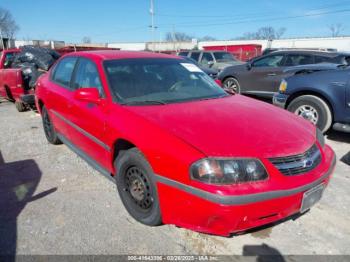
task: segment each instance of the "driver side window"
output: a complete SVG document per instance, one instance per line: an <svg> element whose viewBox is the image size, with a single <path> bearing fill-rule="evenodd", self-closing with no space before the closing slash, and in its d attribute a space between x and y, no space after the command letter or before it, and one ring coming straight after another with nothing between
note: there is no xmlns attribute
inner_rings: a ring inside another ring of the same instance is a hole
<svg viewBox="0 0 350 262"><path fill-rule="evenodd" d="M269 56L256 61L256 62L253 63L254 68L255 67L276 67L283 66L283 64L282 64L284 56L282 55L271 55L273 56Z"/></svg>

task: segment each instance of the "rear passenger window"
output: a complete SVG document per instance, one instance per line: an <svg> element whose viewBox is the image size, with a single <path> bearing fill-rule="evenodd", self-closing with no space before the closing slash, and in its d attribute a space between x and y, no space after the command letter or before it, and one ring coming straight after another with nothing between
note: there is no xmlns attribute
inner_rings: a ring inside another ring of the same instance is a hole
<svg viewBox="0 0 350 262"><path fill-rule="evenodd" d="M295 66L302 65L313 64L314 62L313 57L310 55L304 55L294 54L290 54L289 56L288 54L285 64L285 66Z"/></svg>
<svg viewBox="0 0 350 262"><path fill-rule="evenodd" d="M197 63L199 60L200 52L193 52L190 57L196 61Z"/></svg>
<svg viewBox="0 0 350 262"><path fill-rule="evenodd" d="M103 90L98 71L96 66L94 62L90 61L91 60L81 58L78 65L75 76L74 83L74 89L85 88L96 88L99 90L100 94L103 94Z"/></svg>
<svg viewBox="0 0 350 262"><path fill-rule="evenodd" d="M60 85L64 86L69 88L72 75L77 59L78 58L72 57L69 57L62 59L55 68L54 73L52 80Z"/></svg>
<svg viewBox="0 0 350 262"><path fill-rule="evenodd" d="M208 62L212 62L214 61L213 57L211 53L203 53L200 63L205 66L208 66Z"/></svg>
<svg viewBox="0 0 350 262"><path fill-rule="evenodd" d="M316 65L318 63L323 63L332 62L332 59L327 57L321 56L315 56L315 61Z"/></svg>

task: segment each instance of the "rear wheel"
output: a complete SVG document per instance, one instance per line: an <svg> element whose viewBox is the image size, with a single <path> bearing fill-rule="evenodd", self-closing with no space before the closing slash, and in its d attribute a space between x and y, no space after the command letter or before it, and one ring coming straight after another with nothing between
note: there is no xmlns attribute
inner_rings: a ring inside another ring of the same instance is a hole
<svg viewBox="0 0 350 262"><path fill-rule="evenodd" d="M230 77L226 78L223 82L223 88L234 92L235 93L240 93L240 85L237 79L233 77Z"/></svg>
<svg viewBox="0 0 350 262"><path fill-rule="evenodd" d="M18 112L23 112L27 110L27 106L23 103L21 102L15 101L15 106Z"/></svg>
<svg viewBox="0 0 350 262"><path fill-rule="evenodd" d="M292 112L300 116L309 121L318 127L322 132L326 132L331 126L332 122L332 115L331 110L327 103L322 99L316 96L310 95L305 95L295 98L288 106L288 111Z"/></svg>
<svg viewBox="0 0 350 262"><path fill-rule="evenodd" d="M120 153L115 162L115 166L117 171L116 178L116 183L120 197L125 207L131 216L136 220L144 224L152 226L156 226L162 223L159 203L156 185L156 183L151 166L142 154L137 148L132 148L128 150Z"/></svg>
<svg viewBox="0 0 350 262"><path fill-rule="evenodd" d="M57 145L62 143L58 137L52 122L50 118L47 110L45 106L43 106L42 109L42 117L44 132L47 139L49 143Z"/></svg>

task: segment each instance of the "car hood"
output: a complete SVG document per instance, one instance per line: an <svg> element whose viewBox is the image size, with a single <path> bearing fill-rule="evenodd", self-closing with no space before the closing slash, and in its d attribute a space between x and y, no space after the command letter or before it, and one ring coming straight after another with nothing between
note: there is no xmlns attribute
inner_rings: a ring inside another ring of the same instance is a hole
<svg viewBox="0 0 350 262"><path fill-rule="evenodd" d="M264 158L280 156L288 156L302 153L309 149L315 141L315 127L306 121L288 112L266 103L238 95L217 99L152 106L128 106L127 109L171 133L184 141L208 156L235 157L253 157Z"/></svg>

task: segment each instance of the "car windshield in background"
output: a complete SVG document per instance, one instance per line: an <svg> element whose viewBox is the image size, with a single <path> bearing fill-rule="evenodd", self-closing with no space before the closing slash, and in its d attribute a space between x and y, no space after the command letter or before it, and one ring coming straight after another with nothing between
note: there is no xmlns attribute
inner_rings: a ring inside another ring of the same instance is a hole
<svg viewBox="0 0 350 262"><path fill-rule="evenodd" d="M110 60L103 62L111 90L116 100L122 104L136 105L157 104L173 103L185 101L191 101L207 99L212 99L227 96L229 95L219 87L208 75L203 72L195 65L184 60L172 59L125 59L121 60Z"/></svg>
<svg viewBox="0 0 350 262"><path fill-rule="evenodd" d="M233 55L229 53L223 52L215 52L213 53L215 58L217 62L228 62L237 61Z"/></svg>

